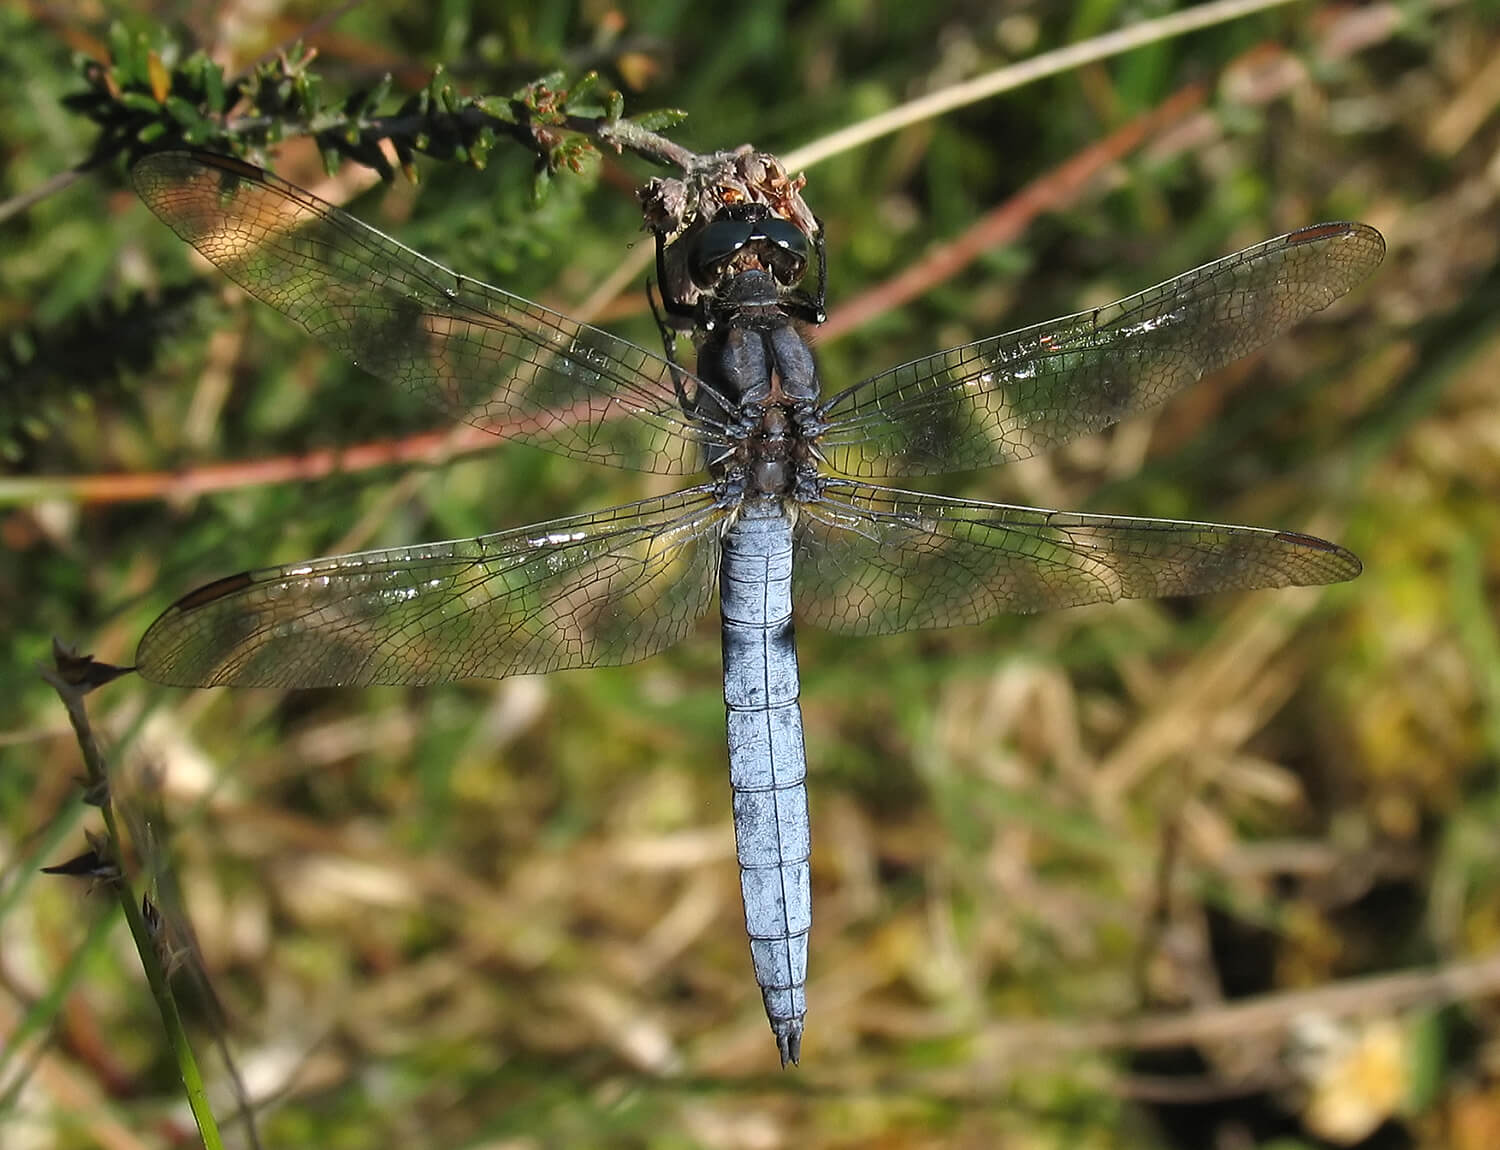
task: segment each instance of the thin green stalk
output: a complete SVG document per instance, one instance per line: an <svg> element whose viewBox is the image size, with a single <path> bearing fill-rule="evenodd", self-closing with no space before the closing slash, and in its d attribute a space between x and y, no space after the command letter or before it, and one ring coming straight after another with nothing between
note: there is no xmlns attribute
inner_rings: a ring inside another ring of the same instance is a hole
<svg viewBox="0 0 1500 1150"><path fill-rule="evenodd" d="M59 652L56 669L42 668L42 677L57 691L66 708L87 768L87 793L101 811L108 834L94 846L99 858L101 875L116 895L131 932L178 1068L205 1150L222 1150L223 1143L199 1068L153 934L124 871L118 822L110 794L108 764L89 723L82 696L98 681L90 683L85 676L69 673L82 661ZM89 660L83 668L98 667Z"/></svg>

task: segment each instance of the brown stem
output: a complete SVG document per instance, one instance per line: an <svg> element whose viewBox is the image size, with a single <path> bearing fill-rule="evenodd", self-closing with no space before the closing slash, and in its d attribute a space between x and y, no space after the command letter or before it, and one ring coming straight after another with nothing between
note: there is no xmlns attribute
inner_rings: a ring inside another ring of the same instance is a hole
<svg viewBox="0 0 1500 1150"><path fill-rule="evenodd" d="M897 276L843 303L818 332L820 341L835 338L901 306L952 277L986 251L1017 239L1038 216L1073 204L1096 176L1147 141L1174 126L1204 103L1205 89L1196 83L1180 90L1158 107L1132 121L1040 177L981 218L961 236L932 250L926 257Z"/></svg>

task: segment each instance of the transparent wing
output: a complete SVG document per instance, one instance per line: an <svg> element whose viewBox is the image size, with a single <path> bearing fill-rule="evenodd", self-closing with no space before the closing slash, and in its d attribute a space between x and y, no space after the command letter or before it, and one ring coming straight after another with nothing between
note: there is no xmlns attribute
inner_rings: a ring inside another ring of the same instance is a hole
<svg viewBox="0 0 1500 1150"><path fill-rule="evenodd" d="M944 351L871 377L830 398L822 412L830 427L818 442L831 467L851 476L878 476L935 473L975 468L1031 457L1155 406L1209 372L1242 357L1339 298L1371 273L1384 256L1384 241L1375 229L1356 223L1324 223L1261 243L1104 307Z"/></svg>
<svg viewBox="0 0 1500 1150"><path fill-rule="evenodd" d="M150 626L137 651L138 670L150 680L170 685L303 687L433 683L472 677L495 677L637 661L678 642L707 608L715 588L724 511L715 505L711 488L702 487L659 498L472 539L358 553L238 574L204 586L180 599Z"/></svg>
<svg viewBox="0 0 1500 1150"><path fill-rule="evenodd" d="M956 499L842 481L829 481L824 498L798 505L793 580L800 619L846 634L880 634L915 629L972 624L1001 613L1028 613L1095 602L1338 582L1354 578L1362 568L1355 555L1331 543L1303 534L1241 526L1083 514Z"/></svg>
<svg viewBox="0 0 1500 1150"><path fill-rule="evenodd" d="M702 429L684 415L674 388L672 367L666 360L615 336L443 267L309 193L239 160L204 153L168 152L145 156L131 169L136 189L151 210L240 286L373 375L391 381L482 429L592 462L659 473L688 474L702 470ZM682 372L685 387L700 386L693 376Z"/></svg>

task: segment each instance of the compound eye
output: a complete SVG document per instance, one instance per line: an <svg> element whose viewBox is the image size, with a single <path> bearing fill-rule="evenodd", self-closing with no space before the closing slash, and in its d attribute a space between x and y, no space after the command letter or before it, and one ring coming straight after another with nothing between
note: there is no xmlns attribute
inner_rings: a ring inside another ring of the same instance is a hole
<svg viewBox="0 0 1500 1150"><path fill-rule="evenodd" d="M749 243L754 229L750 223L738 220L722 218L707 224L694 241L691 268L692 275L700 286L711 286L720 278L727 263Z"/></svg>
<svg viewBox="0 0 1500 1150"><path fill-rule="evenodd" d="M762 221L757 229L757 234L773 243L779 248L799 255L805 259L808 251L808 240L802 230L784 219L773 217Z"/></svg>
<svg viewBox="0 0 1500 1150"><path fill-rule="evenodd" d="M786 285L792 284L801 279L807 267L808 255L808 241L806 235L796 226L785 220L773 217L759 223L755 238L764 240L767 245L768 259L777 280Z"/></svg>

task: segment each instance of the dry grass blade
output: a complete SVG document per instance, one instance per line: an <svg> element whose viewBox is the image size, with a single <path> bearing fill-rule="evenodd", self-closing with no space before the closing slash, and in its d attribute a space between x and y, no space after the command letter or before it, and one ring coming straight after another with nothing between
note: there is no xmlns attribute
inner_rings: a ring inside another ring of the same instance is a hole
<svg viewBox="0 0 1500 1150"><path fill-rule="evenodd" d="M782 160L791 171L813 166L831 156L846 152L901 129L1050 76L1059 75L1114 56L1289 3L1294 0L1215 0L1042 54L923 96L787 153Z"/></svg>

